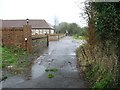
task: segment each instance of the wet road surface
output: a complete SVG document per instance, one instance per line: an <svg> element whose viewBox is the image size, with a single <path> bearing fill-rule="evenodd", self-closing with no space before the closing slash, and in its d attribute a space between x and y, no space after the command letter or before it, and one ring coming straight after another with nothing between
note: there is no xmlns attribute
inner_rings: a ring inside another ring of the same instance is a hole
<svg viewBox="0 0 120 90"><path fill-rule="evenodd" d="M23 81L22 83L22 81L16 84L12 85L7 85L4 87L15 88L85 88L86 86L84 81L81 76L79 71L77 70L76 63L76 56L75 52L77 47L83 43L84 42L80 41L79 42L70 37L64 37L64 38L58 41L56 41L50 42L50 44L47 52L46 52L36 60L35 61L32 67L31 74L31 80ZM47 72L45 71L50 69L57 69L57 71L49 71ZM53 78L48 78L48 75L51 74L53 75Z"/></svg>

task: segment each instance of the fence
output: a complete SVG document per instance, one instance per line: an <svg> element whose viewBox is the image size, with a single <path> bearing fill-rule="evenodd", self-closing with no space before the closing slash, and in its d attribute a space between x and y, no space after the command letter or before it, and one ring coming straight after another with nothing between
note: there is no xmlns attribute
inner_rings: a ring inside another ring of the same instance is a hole
<svg viewBox="0 0 120 90"><path fill-rule="evenodd" d="M2 45L5 46L9 46L7 47L11 46L15 46L20 47L29 52L31 51L33 52L37 50L40 50L48 46L49 45L49 41L53 41L58 40L66 35L64 34L55 34L49 35L51 34L45 35L32 35L31 26L29 25L25 25L22 27L18 27L6 28L2 28L0 31L1 34L2 32L2 37L1 35L2 41Z"/></svg>
<svg viewBox="0 0 120 90"><path fill-rule="evenodd" d="M49 36L49 41L55 41L60 39L64 37L66 35L64 34L51 34L47 35Z"/></svg>
<svg viewBox="0 0 120 90"><path fill-rule="evenodd" d="M49 41L48 40L48 36L46 35L32 35L32 52L39 51L41 50L42 52L44 47L45 49L49 44L48 45Z"/></svg>
<svg viewBox="0 0 120 90"><path fill-rule="evenodd" d="M46 34L48 35L41 34L39 35L35 34L37 35L32 35L32 52L39 51L37 50L41 51L39 50L44 51L42 49L47 47L49 45L49 41L55 41L60 39L64 37L66 35L64 34Z"/></svg>
<svg viewBox="0 0 120 90"><path fill-rule="evenodd" d="M23 27L19 27L15 28L17 27L7 28L2 28L2 30L0 30L0 31L2 34L2 45L5 46L16 46L21 47L25 50L30 51L31 47L31 26L25 25Z"/></svg>

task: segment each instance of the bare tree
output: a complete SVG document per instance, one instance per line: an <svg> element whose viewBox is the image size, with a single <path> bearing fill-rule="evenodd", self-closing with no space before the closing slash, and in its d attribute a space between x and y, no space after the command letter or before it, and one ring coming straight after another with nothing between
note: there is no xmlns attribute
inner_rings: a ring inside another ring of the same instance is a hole
<svg viewBox="0 0 120 90"><path fill-rule="evenodd" d="M54 25L55 33L57 33L58 32L56 28L56 27L59 23L57 16L55 16L54 19Z"/></svg>

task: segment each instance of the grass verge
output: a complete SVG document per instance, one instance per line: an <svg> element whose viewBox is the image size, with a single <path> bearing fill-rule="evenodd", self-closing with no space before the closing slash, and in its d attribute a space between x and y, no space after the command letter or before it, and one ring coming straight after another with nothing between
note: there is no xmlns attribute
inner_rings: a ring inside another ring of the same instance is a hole
<svg viewBox="0 0 120 90"><path fill-rule="evenodd" d="M2 63L0 63L0 67L3 69L1 70L6 71L14 75L19 74L25 74L25 72L29 71L31 63L27 58L29 54L22 49L20 48L15 47L11 47L7 48L9 47L4 47L0 46L0 48L2 51L1 56L2 54ZM3 76L5 76L4 72L3 72Z"/></svg>
<svg viewBox="0 0 120 90"><path fill-rule="evenodd" d="M85 37L83 36L73 35L73 38L79 40L85 40Z"/></svg>
<svg viewBox="0 0 120 90"><path fill-rule="evenodd" d="M116 69L117 71L116 67L116 63L117 57L114 51L114 47L113 49L112 47L108 49L108 47L106 47L104 51L102 50L101 49L99 45L95 46L96 47L91 48L87 45L83 45L85 46L81 46L77 49L76 54L77 52L77 61L80 69L83 73L85 78L89 83L90 88L96 89L95 88L103 89L108 88L112 88L116 87Z"/></svg>

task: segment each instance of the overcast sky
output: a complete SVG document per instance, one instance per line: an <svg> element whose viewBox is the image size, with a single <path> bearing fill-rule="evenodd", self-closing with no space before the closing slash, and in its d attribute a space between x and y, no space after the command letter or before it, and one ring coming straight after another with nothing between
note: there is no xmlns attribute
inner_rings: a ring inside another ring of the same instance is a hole
<svg viewBox="0 0 120 90"><path fill-rule="evenodd" d="M79 1L84 2L84 0L0 0L0 19L28 19L26 18L33 19L45 19L45 20L53 25L54 25L55 18L56 16L56 18L59 23L62 22L66 22L70 23L74 22L78 24L83 27L84 26L86 25L84 20L79 17L81 12L83 11L79 9L76 3L77 2ZM80 7L83 7L83 5L80 5Z"/></svg>

